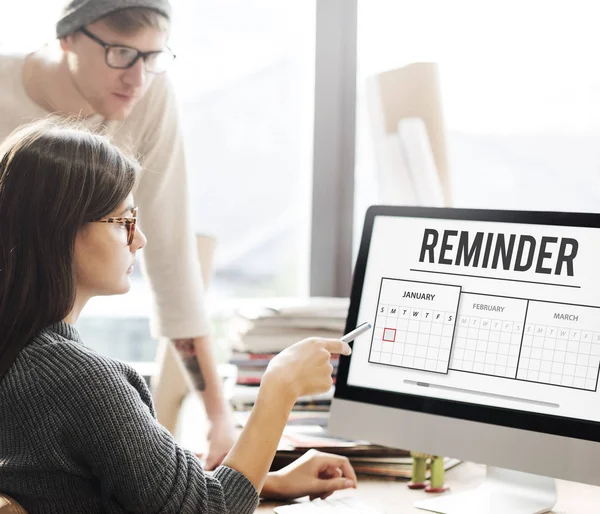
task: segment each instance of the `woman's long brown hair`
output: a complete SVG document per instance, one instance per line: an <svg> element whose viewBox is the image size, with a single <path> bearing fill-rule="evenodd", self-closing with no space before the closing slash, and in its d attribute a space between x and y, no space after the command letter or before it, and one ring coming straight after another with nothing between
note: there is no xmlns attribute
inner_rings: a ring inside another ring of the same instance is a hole
<svg viewBox="0 0 600 514"><path fill-rule="evenodd" d="M71 121L49 118L16 130L0 146L0 381L20 352L38 332L53 323L63 320L71 310L75 301L76 287L74 268L74 249L75 239L80 229L88 223L103 217L115 210L133 189L139 167L136 161L125 156L104 137L80 129Z"/></svg>

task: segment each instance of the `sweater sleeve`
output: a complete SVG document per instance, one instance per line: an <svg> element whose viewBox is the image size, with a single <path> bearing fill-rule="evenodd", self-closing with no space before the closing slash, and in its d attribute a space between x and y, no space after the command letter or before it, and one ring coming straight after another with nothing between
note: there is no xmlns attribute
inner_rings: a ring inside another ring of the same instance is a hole
<svg viewBox="0 0 600 514"><path fill-rule="evenodd" d="M243 474L224 466L219 467L212 476L204 472L198 459L194 454L178 446L170 434L153 417L149 393L141 377L122 363L99 357L90 366L88 361L66 368L61 379L62 387L53 388L57 420L64 428L62 446L66 447L71 459L82 464L89 471L90 479L99 484L102 498L119 503L127 512L150 514L158 513L247 514L254 512L258 503L258 496L254 487Z"/></svg>
<svg viewBox="0 0 600 514"><path fill-rule="evenodd" d="M145 270L154 294L154 314L151 328L153 337L167 337L172 339L198 337L210 333L203 296L204 290L197 252L196 241L190 217L188 184L183 139L178 106L172 85L165 76L159 76L155 80L141 106L133 123L140 128L137 151L143 169L134 196L139 209L140 226L147 236L148 241L143 253Z"/></svg>

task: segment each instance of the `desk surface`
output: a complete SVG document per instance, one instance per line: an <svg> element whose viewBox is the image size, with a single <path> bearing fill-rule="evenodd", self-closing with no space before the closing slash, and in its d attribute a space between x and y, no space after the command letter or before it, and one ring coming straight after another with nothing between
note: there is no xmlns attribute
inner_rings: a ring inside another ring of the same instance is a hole
<svg viewBox="0 0 600 514"><path fill-rule="evenodd" d="M407 488L406 481L393 481L360 477L358 489L340 492L335 495L356 495L362 500L377 508L384 514L424 514L426 511L415 508L413 502L431 497L422 491L414 491ZM558 499L555 509L551 512L555 514L588 514L600 511L600 488L571 482L557 481ZM474 488L483 480L485 473L485 466L469 463L463 463L446 472L446 480L452 491L457 492ZM272 502L262 502L256 513L273 513L273 508L283 504Z"/></svg>

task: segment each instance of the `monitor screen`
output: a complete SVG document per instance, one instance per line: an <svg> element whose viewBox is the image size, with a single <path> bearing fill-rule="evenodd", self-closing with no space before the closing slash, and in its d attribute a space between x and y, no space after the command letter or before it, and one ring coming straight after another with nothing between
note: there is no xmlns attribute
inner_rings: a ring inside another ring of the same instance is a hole
<svg viewBox="0 0 600 514"><path fill-rule="evenodd" d="M600 215L374 206L367 214L355 272L347 330L367 320L373 324L373 330L354 341L352 357L341 360L335 397L600 442L600 398L598 390L600 363Z"/></svg>

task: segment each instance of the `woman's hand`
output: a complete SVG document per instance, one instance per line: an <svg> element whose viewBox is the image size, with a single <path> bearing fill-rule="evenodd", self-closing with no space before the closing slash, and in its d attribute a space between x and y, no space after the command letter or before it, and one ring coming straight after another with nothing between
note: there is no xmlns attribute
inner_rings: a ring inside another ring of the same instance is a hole
<svg viewBox="0 0 600 514"><path fill-rule="evenodd" d="M263 490L266 477L291 410L299 396L325 392L331 387L333 367L329 361L332 353L351 354L350 346L338 339L310 338L295 344L280 353L271 360L262 378L260 387L252 413L230 453L226 457L223 464L244 474L258 492ZM294 471L294 476L304 477L303 482L305 488L318 489L317 485L321 484L318 477L320 470L309 484L307 468L314 465L309 463L299 471ZM295 484L285 480L277 490L294 494L301 492ZM339 481L339 477L329 479ZM344 470L350 471L346 464ZM342 469L340 464L334 467ZM332 466L327 465L325 471ZM296 468L292 466L290 473Z"/></svg>
<svg viewBox="0 0 600 514"><path fill-rule="evenodd" d="M352 353L349 345L337 339L309 338L295 344L276 355L269 363L262 380L261 387L273 387L282 394L286 394L295 402L299 397L328 391L332 385L332 377L333 367L330 361L331 355L340 353L346 355Z"/></svg>
<svg viewBox="0 0 600 514"><path fill-rule="evenodd" d="M311 500L318 498L324 499L331 495L334 491L349 488L356 488L357 484L356 475L348 459L344 457L325 453L314 450L310 450L292 463L278 471L268 475L260 495L266 498L281 499L292 499L308 495Z"/></svg>

